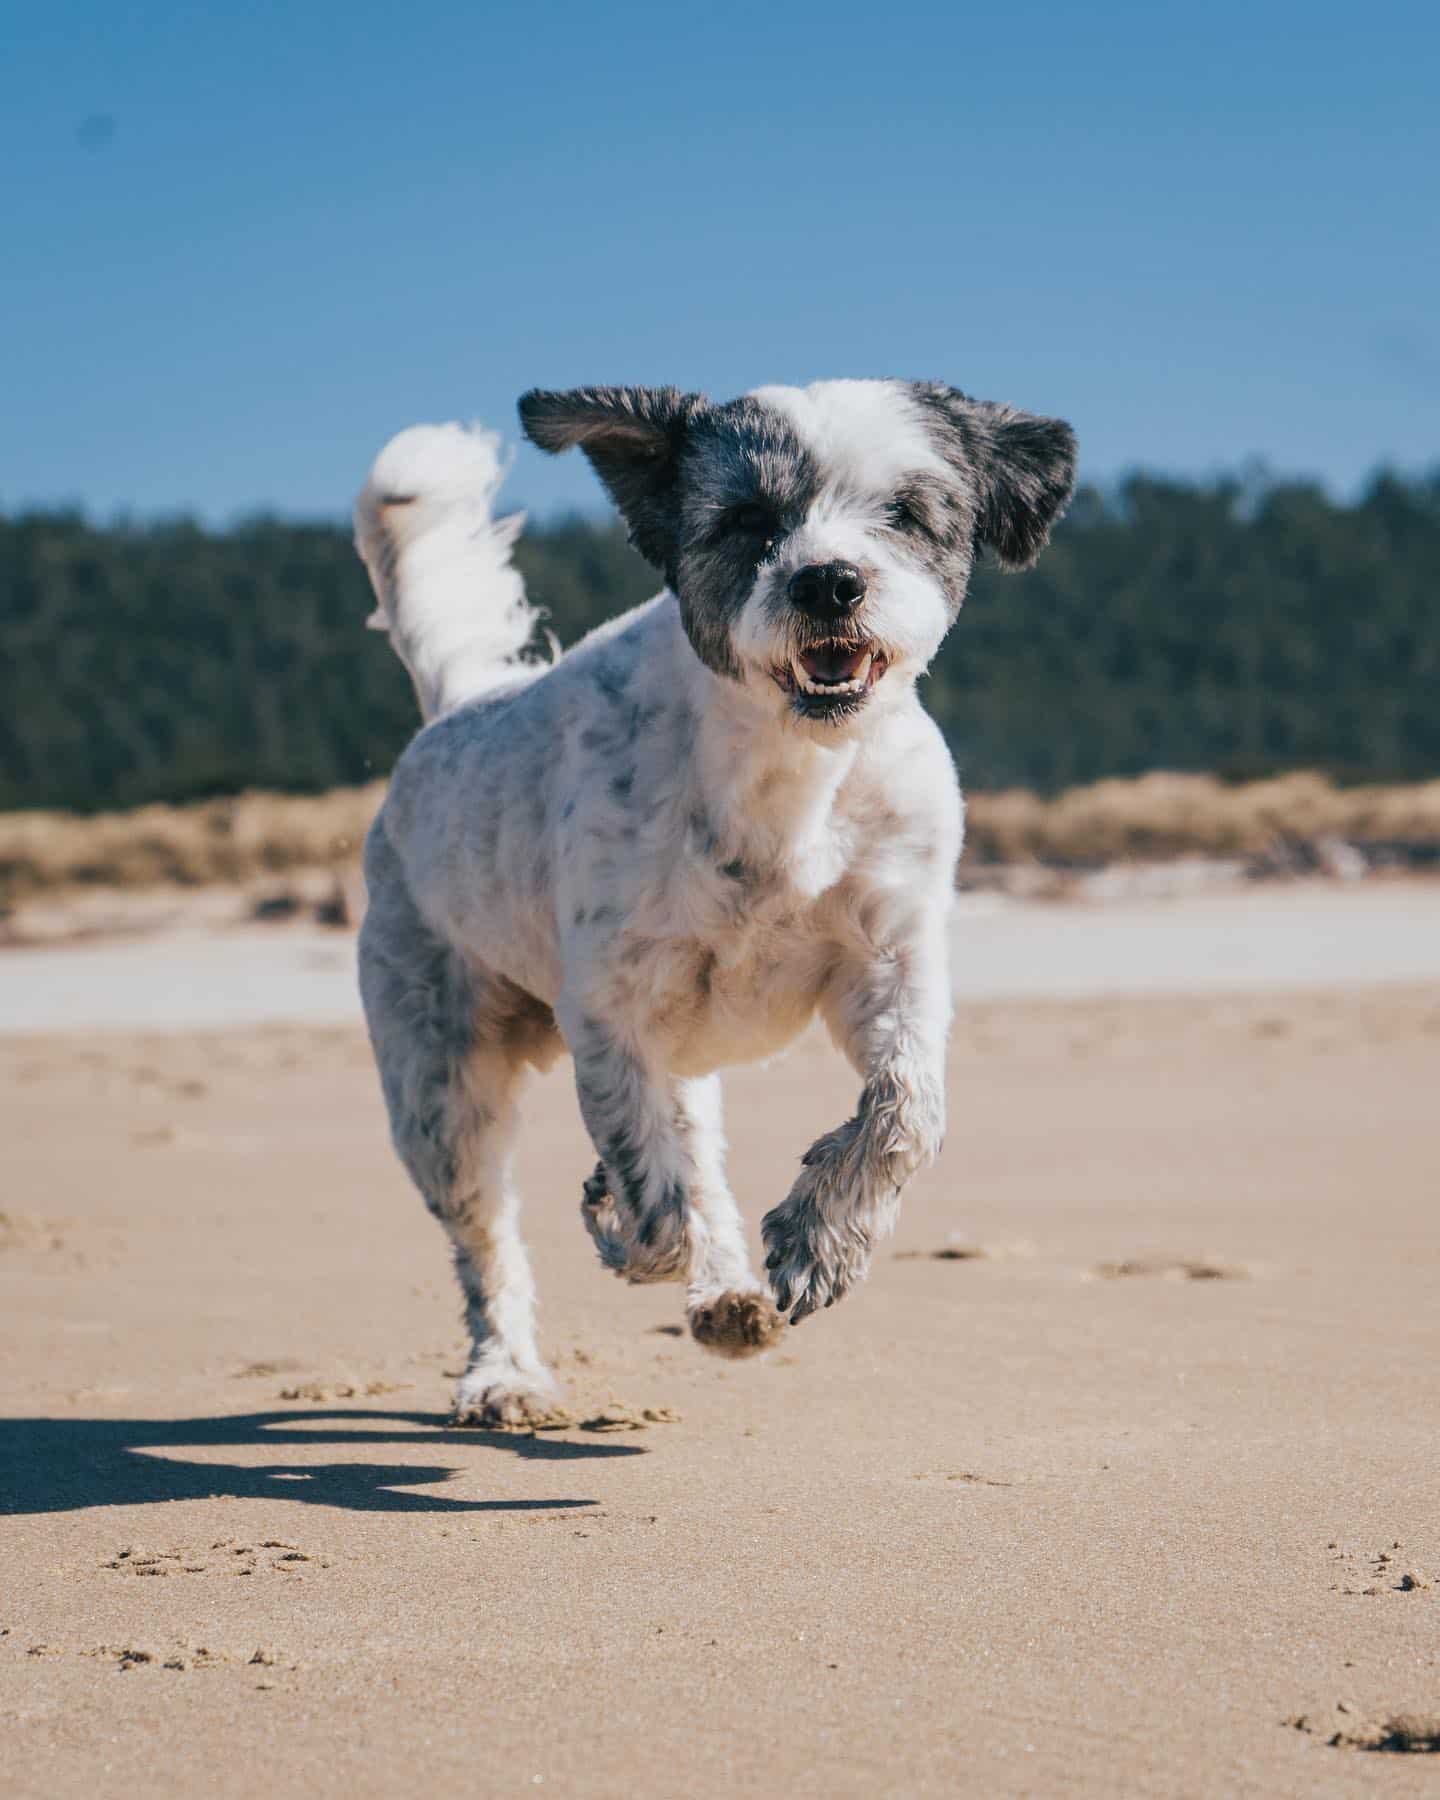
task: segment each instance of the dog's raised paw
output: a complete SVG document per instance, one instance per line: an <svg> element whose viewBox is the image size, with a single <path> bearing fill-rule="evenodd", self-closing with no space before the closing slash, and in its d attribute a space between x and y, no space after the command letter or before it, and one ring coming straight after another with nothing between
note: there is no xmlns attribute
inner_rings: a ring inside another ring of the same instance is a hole
<svg viewBox="0 0 1440 1800"><path fill-rule="evenodd" d="M785 1330L786 1322L767 1293L756 1291L740 1292L732 1289L693 1309L689 1315L691 1332L697 1343L713 1353L734 1358L746 1357L767 1350L779 1341Z"/></svg>
<svg viewBox="0 0 1440 1800"><path fill-rule="evenodd" d="M761 1226L767 1250L766 1268L779 1312L794 1326L819 1309L832 1305L863 1279L869 1267L871 1245L869 1235L852 1222L838 1229L821 1218L816 1207L803 1197L798 1204L793 1193L789 1200L766 1216ZM798 1191L810 1171L803 1172Z"/></svg>

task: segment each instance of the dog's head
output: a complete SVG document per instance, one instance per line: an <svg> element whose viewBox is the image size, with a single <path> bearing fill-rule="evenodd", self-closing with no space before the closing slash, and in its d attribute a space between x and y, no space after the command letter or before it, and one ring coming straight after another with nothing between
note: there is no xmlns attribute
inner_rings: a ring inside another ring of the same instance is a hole
<svg viewBox="0 0 1440 1800"><path fill-rule="evenodd" d="M1004 568L1025 568L1037 557L1073 489L1076 442L1068 424L968 398L943 384L837 380L803 388L767 387L726 405L672 389L620 387L528 392L518 404L524 431L543 450L582 446L624 516L637 550L666 575L696 653L716 674L745 684L795 720L835 729L906 689L932 657L960 607L977 550L988 545Z"/></svg>

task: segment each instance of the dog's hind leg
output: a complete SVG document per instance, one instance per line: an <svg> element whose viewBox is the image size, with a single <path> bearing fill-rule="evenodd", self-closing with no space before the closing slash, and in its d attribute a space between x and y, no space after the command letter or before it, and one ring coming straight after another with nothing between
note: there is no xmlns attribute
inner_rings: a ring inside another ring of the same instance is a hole
<svg viewBox="0 0 1440 1800"><path fill-rule="evenodd" d="M571 1422L559 1403L556 1382L544 1364L534 1337L535 1289L527 1253L519 1231L519 1197L512 1180L511 1165L518 1120L515 1097L522 1071L498 1058L480 1055L469 1058L453 1084L447 1105L457 1128L454 1147L456 1173L446 1210L439 1215L451 1239L471 1343L466 1370L456 1388L455 1413L461 1422L496 1428L542 1428Z"/></svg>
<svg viewBox="0 0 1440 1800"><path fill-rule="evenodd" d="M455 1413L462 1422L502 1429L527 1429L568 1422L534 1339L534 1282L518 1226L518 1197L510 1171L517 1124L516 1097L535 1038L533 1013L528 1025L517 1015L513 989L465 966L424 927L402 885L373 883L361 941L361 987L396 1150L430 1209L450 1236L471 1342L468 1365L456 1391Z"/></svg>

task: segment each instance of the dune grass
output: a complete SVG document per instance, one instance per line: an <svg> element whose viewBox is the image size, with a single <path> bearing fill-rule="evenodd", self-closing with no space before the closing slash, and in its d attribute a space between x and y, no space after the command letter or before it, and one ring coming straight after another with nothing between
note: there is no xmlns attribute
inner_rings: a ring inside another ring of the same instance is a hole
<svg viewBox="0 0 1440 1800"><path fill-rule="evenodd" d="M240 885L301 870L343 870L358 863L365 833L384 795L383 782L337 790L310 797L258 792L182 806L153 805L130 811L88 816L57 812L0 813L0 904L73 890L101 888L128 890Z"/></svg>
<svg viewBox="0 0 1440 1800"><path fill-rule="evenodd" d="M968 800L966 862L975 865L1035 862L1058 867L1086 868L1126 861L1163 861L1183 857L1259 860L1337 842L1365 851L1433 851L1440 847L1440 781L1412 785L1339 788L1318 773L1301 772L1234 786L1209 776L1157 772L1133 779L1101 781L1047 799L1022 789L975 795Z"/></svg>

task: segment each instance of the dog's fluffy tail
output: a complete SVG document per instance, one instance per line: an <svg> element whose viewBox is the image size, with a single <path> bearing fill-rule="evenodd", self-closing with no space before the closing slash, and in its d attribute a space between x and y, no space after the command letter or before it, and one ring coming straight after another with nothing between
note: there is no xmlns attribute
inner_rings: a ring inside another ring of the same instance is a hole
<svg viewBox="0 0 1440 1800"><path fill-rule="evenodd" d="M522 578L509 556L523 524L523 514L496 521L490 508L505 473L496 434L450 424L409 428L392 439L377 457L355 509L355 541L379 602L368 624L389 634L394 649L411 676L426 721L520 673L527 666L523 653L535 634L538 615L527 602Z"/></svg>

